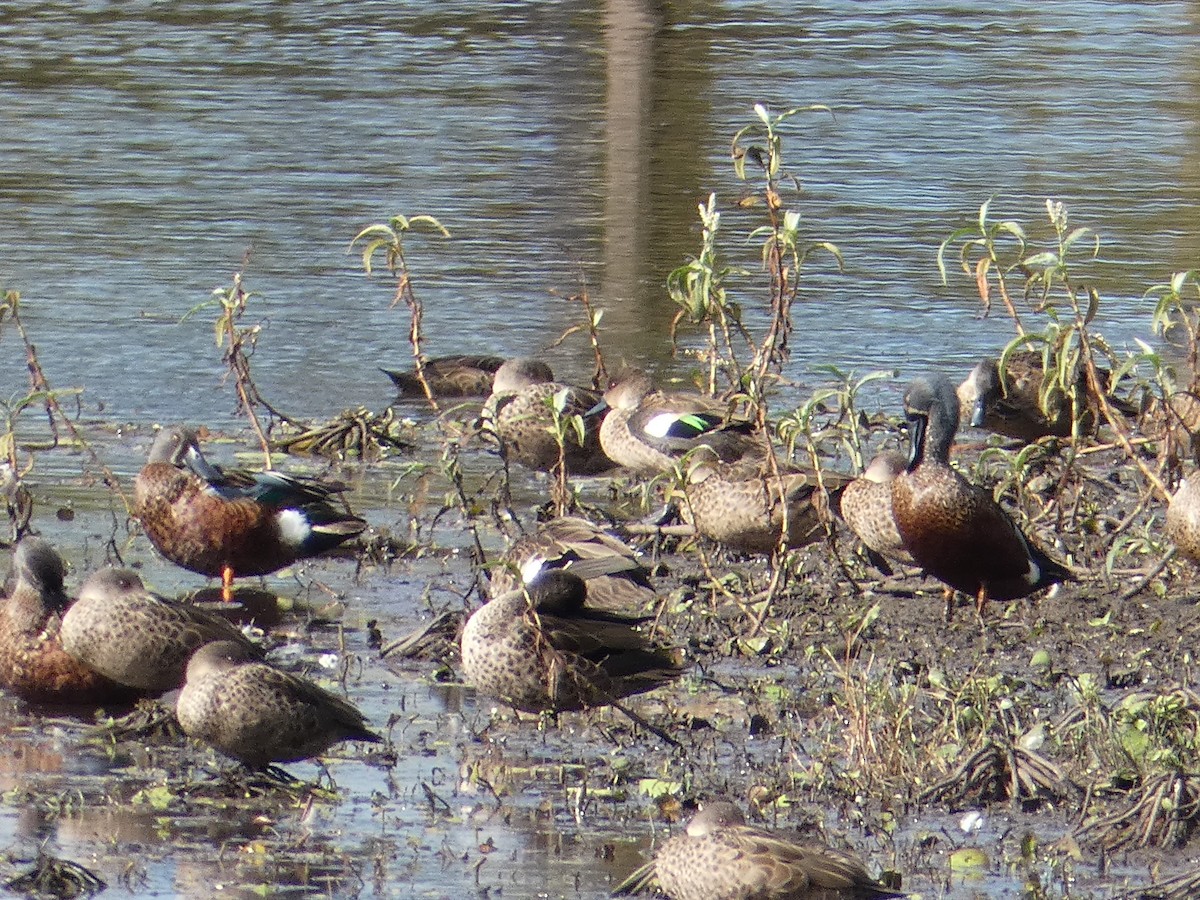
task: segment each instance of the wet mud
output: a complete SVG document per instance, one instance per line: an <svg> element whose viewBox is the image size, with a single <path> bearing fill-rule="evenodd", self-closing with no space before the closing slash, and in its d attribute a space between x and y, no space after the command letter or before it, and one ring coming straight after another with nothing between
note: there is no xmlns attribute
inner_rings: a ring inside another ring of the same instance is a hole
<svg viewBox="0 0 1200 900"><path fill-rule="evenodd" d="M359 549L243 585L275 661L349 697L388 741L379 747L343 743L319 763L294 764L272 778L249 774L179 734L151 709L47 709L4 697L0 706L0 876L14 891L123 896L604 897L706 797L738 800L757 823L852 851L917 897L1102 897L1195 895L1188 875L1198 867L1191 836L1200 807L1200 694L1193 692L1198 583L1189 566L1176 560L1154 573L1166 546L1154 542L1162 511L1143 503L1117 462L1097 453L1070 479L1045 478L1003 499L1026 513L1034 539L1077 572L1079 579L1033 599L987 605L981 620L969 598L948 604L940 585L911 570L885 576L864 562L845 527L835 523L830 538L793 554L784 589L762 606L768 564L686 539L631 535L655 574L654 629L682 648L691 667L679 681L629 702L632 709L680 743L674 748L612 708L542 717L516 713L460 684L454 634L486 583L475 557L476 539L491 559L533 519L547 492L543 480L513 472L515 522L502 514L494 456L463 456L472 515L465 515L435 456L402 457L338 470L372 531ZM117 555L162 593L197 591L205 582L161 561L107 492L58 459L33 479L34 523L70 561L69 589ZM621 520L643 515L633 486L588 478L581 499ZM119 476L135 473L149 434L90 431ZM379 652L441 616L443 624L402 652ZM297 459L284 467L320 468Z"/></svg>

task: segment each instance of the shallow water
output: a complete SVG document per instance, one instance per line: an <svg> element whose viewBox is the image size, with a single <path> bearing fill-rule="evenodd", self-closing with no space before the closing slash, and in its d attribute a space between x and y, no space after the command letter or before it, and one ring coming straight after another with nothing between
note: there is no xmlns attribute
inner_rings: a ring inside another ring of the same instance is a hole
<svg viewBox="0 0 1200 900"><path fill-rule="evenodd" d="M452 241L422 237L409 243L431 353L540 351L579 311L556 294L576 292L581 271L602 307L608 352L679 374L687 365L669 358L666 274L698 249L695 203L718 190L734 254L753 219L737 211L727 145L757 100L778 108L821 102L835 113L801 117L786 143L810 236L836 241L847 259L844 275L814 262L798 310L791 375L810 385L819 362L866 370L948 368L998 346L1011 332L1001 319L979 320L973 284L962 275L943 288L934 263L937 244L993 194L993 212L1044 233L1042 200L1055 196L1105 239L1101 260L1086 271L1107 299L1099 325L1118 345L1146 332L1145 287L1195 263L1200 248L1197 30L1194 4L1073 3L1054 5L730 3L674 4L659 23L636 4L258 3L179 9L150 4L7 5L0 29L0 287L22 291L26 324L54 387L84 386L83 418L138 424L186 419L228 429L237 420L211 333L212 310L178 321L248 259L251 319L266 322L253 365L263 393L285 411L309 419L391 401L391 385L374 367L404 365L406 322L385 279L365 279L348 241L363 226L397 212L434 214L454 232ZM2 714L0 846L28 858L40 847L97 869L115 896L258 896L260 888L301 895L600 897L641 859L634 851L662 830L633 786L629 802L604 797L617 758L638 756L570 716L560 731L499 725L504 743L478 759L490 705L457 687L433 683L433 663L384 668L366 642L369 619L390 639L442 606L460 608L471 583L463 525L452 513L427 537L447 552L356 573L347 561L323 561L270 585L319 609L333 598L340 629L287 620L307 664L345 640L346 690L398 749L394 768L344 749L330 766L340 799L304 808L274 797L257 807L177 815L135 795L178 775L175 749L80 750L79 720L46 721L11 703ZM102 561L109 539L163 592L197 588L197 578L167 567L126 526L123 508L80 476L81 459L61 451L36 457L36 522L73 562L72 583ZM1016 895L1020 880L998 865L980 885L905 867L923 830L956 825L920 821L891 845L855 832L853 809L816 814L876 866L896 864L922 896ZM339 473L353 484L351 502L375 527L406 535L413 514L428 522L446 487L388 466ZM733 738L713 740L687 769L708 794L759 759ZM145 428L100 437L103 462L128 486L150 442ZM4 329L0 381L8 398L24 395L28 383L14 333ZM582 378L591 364L578 337L545 353L559 371ZM460 777L465 764L487 773L500 798ZM523 503L541 502L543 486L524 481ZM481 480L493 461L472 458L471 476ZM213 758L194 748L183 759L210 768ZM671 709L688 703L686 684L666 701ZM586 772L556 764L565 756L587 760Z"/></svg>

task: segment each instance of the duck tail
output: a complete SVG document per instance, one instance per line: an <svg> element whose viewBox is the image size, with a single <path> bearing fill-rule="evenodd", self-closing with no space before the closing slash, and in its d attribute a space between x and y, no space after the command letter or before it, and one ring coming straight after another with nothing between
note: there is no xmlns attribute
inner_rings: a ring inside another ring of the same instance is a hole
<svg viewBox="0 0 1200 900"><path fill-rule="evenodd" d="M1037 589L1048 587L1054 584L1069 582L1078 580L1074 572L1066 566L1049 557L1046 553L1039 548L1031 546L1033 557L1040 574L1037 585Z"/></svg>

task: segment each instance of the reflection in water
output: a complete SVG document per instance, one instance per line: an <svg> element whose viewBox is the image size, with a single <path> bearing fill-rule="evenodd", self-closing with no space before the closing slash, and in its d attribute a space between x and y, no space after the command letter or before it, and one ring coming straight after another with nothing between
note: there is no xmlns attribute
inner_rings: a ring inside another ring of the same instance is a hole
<svg viewBox="0 0 1200 900"><path fill-rule="evenodd" d="M609 224L604 245L604 276L602 297L621 332L633 332L641 314L645 314L638 285L645 233L643 216L649 194L648 136L653 127L651 93L653 75L652 60L655 35L661 25L647 0L605 0L606 79L604 144L606 153L604 221Z"/></svg>
<svg viewBox="0 0 1200 900"><path fill-rule="evenodd" d="M610 0L606 4L606 85L605 252L601 298L607 311L605 326L611 342L629 364L663 360L664 340L677 307L668 300L664 285L668 272L697 251L696 206L712 188L712 113L713 63L709 49L711 31L696 25L704 4L672 4L668 12L649 0Z"/></svg>

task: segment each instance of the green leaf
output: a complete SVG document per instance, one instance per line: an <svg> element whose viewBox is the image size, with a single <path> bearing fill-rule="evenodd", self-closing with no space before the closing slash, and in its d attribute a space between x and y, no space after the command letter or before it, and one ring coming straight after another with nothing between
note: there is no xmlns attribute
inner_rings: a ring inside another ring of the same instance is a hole
<svg viewBox="0 0 1200 900"><path fill-rule="evenodd" d="M979 848L962 848L953 852L948 859L952 871L962 873L981 873L988 864L987 854Z"/></svg>
<svg viewBox="0 0 1200 900"><path fill-rule="evenodd" d="M682 782L653 778L643 778L638 781L638 789L639 793L652 799L656 799L667 796L676 796L682 791Z"/></svg>
<svg viewBox="0 0 1200 900"><path fill-rule="evenodd" d="M140 790L134 794L132 800L133 804L146 804L156 811L166 811L177 798L175 793L165 785L156 785L156 786Z"/></svg>

